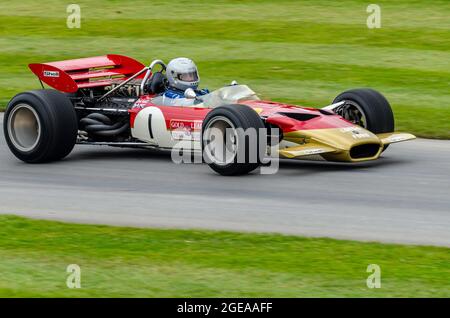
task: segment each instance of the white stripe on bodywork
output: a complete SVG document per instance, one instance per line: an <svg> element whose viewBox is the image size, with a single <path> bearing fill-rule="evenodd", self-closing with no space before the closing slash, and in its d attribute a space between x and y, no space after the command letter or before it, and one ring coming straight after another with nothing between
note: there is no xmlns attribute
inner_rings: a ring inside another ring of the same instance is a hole
<svg viewBox="0 0 450 318"><path fill-rule="evenodd" d="M198 150L201 149L200 141L180 140L174 140L171 131L167 128L165 118L161 110L157 107L150 106L143 109L138 113L135 119L134 126L131 131L133 137L143 141L162 148L173 148L175 145L183 149L194 149ZM151 114L151 124L152 136L150 135L149 124L149 117Z"/></svg>

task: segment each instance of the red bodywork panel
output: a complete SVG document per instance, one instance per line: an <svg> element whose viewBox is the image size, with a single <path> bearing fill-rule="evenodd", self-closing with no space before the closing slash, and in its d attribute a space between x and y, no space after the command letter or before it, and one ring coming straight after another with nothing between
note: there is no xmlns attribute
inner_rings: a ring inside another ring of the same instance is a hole
<svg viewBox="0 0 450 318"><path fill-rule="evenodd" d="M277 126L285 133L293 131L304 130L319 129L342 128L351 126L355 126L352 123L333 113L314 108L302 107L286 104L268 101L254 100L250 101L241 102L255 109L261 109L260 116L265 117L266 122ZM313 118L305 120L300 120L286 116L279 113L291 113L302 114L313 117Z"/></svg>
<svg viewBox="0 0 450 318"><path fill-rule="evenodd" d="M43 82L60 91L68 93L73 93L83 88L103 87L110 85L114 81L127 79L144 68L143 64L129 57L111 54L102 56L46 63L30 64L30 68ZM253 108L268 123L279 127L285 133L293 131L317 129L338 128L353 126L353 124L335 114L321 110L268 101L254 100L240 102ZM129 111L130 115L130 126L134 128L134 123L137 113L143 108L152 106L157 107L161 110L166 121L166 125L169 130L172 121L193 122L203 121L206 116L211 110L207 108L174 106L159 106L151 103L152 95L146 95L141 97ZM141 74L138 78L142 78L145 74ZM289 113L295 113L290 118Z"/></svg>
<svg viewBox="0 0 450 318"><path fill-rule="evenodd" d="M339 128L353 126L353 124L333 113L321 111L319 109L302 107L268 101L254 100L249 101L244 101L239 103L250 106L258 112L260 116L264 117L266 122L278 126L284 133L301 130ZM166 122L166 126L169 130L171 120L192 121L203 121L206 115L213 109L196 107L168 106L161 106L151 103L152 96L143 96L135 103L135 107L130 110L130 126L134 128L134 121L138 112L144 108L152 106L157 107L162 111ZM288 113L305 114L315 117L304 121L288 117L279 113Z"/></svg>
<svg viewBox="0 0 450 318"><path fill-rule="evenodd" d="M146 95L141 97L135 104L136 107L129 110L130 116L130 127L134 128L134 123L136 116L143 108L152 106L157 107L161 110L164 116L166 122L166 126L169 130L170 126L170 121L176 119L176 120L191 121L202 121L206 116L212 109L207 108L193 107L171 106L161 106L151 103L151 98L155 96Z"/></svg>
<svg viewBox="0 0 450 318"><path fill-rule="evenodd" d="M50 86L60 91L68 93L73 93L82 88L100 87L111 85L113 80L125 80L145 67L143 64L131 58L125 56L111 54L109 55L45 63L29 64L29 67L38 78Z"/></svg>

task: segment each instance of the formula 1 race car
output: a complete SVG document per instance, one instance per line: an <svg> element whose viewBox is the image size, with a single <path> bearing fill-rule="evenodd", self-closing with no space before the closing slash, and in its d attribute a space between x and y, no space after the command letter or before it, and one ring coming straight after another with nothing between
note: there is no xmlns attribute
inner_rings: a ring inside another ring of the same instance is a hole
<svg viewBox="0 0 450 318"><path fill-rule="evenodd" d="M204 159L213 170L223 175L236 175L248 173L263 164L263 156L252 156L251 152L262 153L270 157L297 158L318 155L329 161L357 162L377 159L389 144L416 138L411 134L394 132L394 117L388 101L379 93L371 89L353 89L339 94L330 105L317 109L261 100L249 87L235 83L198 97L192 89L185 90L185 98L193 100L192 106L161 106L156 102L165 89L165 64L159 60L153 61L148 67L129 57L118 55L106 55L96 57L28 65L39 79L43 89L19 93L9 102L4 118L4 133L9 148L17 158L29 163L38 163L59 160L67 156L77 144L154 148L168 150L177 148L187 150L201 152ZM53 88L44 90L44 83ZM254 130L253 136L247 131Z"/></svg>

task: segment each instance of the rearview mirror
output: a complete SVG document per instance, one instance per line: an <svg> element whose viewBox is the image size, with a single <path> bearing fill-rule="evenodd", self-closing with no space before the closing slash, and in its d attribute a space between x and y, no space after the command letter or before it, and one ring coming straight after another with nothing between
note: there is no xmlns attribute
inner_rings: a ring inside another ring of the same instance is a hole
<svg viewBox="0 0 450 318"><path fill-rule="evenodd" d="M195 92L192 88L189 88L185 90L184 94L185 98L190 99L195 99L197 96Z"/></svg>

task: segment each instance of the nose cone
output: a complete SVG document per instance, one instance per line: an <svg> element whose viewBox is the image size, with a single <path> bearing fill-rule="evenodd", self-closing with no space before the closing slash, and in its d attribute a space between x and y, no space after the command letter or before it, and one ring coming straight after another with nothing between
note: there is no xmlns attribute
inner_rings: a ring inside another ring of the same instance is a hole
<svg viewBox="0 0 450 318"><path fill-rule="evenodd" d="M334 152L321 155L326 159L333 161L361 161L377 159L381 153L382 149L382 142L376 135L361 127L357 126L350 126L342 128L320 129L304 130L292 132L285 135L285 139L297 142L302 139L308 143L309 140L334 148Z"/></svg>
<svg viewBox="0 0 450 318"><path fill-rule="evenodd" d="M348 127L329 129L322 129L302 131L302 133L307 135L311 138L319 142L330 146L334 148L349 151L353 147L362 144L373 143L381 145L381 141L376 135L365 129L358 126L352 126Z"/></svg>

